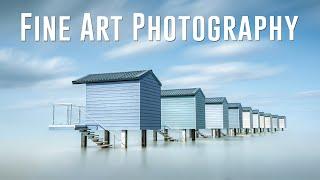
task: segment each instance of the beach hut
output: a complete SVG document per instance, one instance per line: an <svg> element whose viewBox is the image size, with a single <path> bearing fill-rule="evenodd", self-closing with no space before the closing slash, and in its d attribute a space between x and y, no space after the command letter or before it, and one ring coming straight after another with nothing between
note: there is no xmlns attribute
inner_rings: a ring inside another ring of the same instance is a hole
<svg viewBox="0 0 320 180"><path fill-rule="evenodd" d="M182 139L186 140L186 131L190 129L190 135L193 141L195 137L196 130L205 129L205 96L200 88L190 88L188 89L179 89L161 90L161 124L162 128L168 131L168 129L182 130Z"/></svg>
<svg viewBox="0 0 320 180"><path fill-rule="evenodd" d="M259 110L255 109L256 110L252 110L252 116L253 120L252 118L253 133L254 133L258 132L259 128L260 121Z"/></svg>
<svg viewBox="0 0 320 180"><path fill-rule="evenodd" d="M265 128L269 133L271 131L272 127L271 116L273 116L269 113L265 113L265 117L264 115L265 119Z"/></svg>
<svg viewBox="0 0 320 180"><path fill-rule="evenodd" d="M253 127L253 124L252 109L251 107L243 107L243 116L242 114L243 122L243 129L245 129L245 133L248 134L250 129L254 128Z"/></svg>
<svg viewBox="0 0 320 180"><path fill-rule="evenodd" d="M279 130L280 128L283 132L284 128L286 128L286 116L279 116Z"/></svg>
<svg viewBox="0 0 320 180"><path fill-rule="evenodd" d="M265 125L265 121L264 112L259 112L259 119L260 123L259 124L260 132L264 131Z"/></svg>
<svg viewBox="0 0 320 180"><path fill-rule="evenodd" d="M215 137L221 137L221 130L225 129L228 130L229 121L228 118L228 103L226 98L224 97L215 97L213 98L206 98L205 101L205 125L206 129L210 129L215 131Z"/></svg>
<svg viewBox="0 0 320 180"><path fill-rule="evenodd" d="M127 147L127 130L141 130L142 138L142 146L146 146L147 130L157 130L161 128L161 101L160 97L161 89L161 83L152 71L153 70L143 70L141 71L117 72L114 73L90 74L71 83L76 84L86 84L86 119L84 123L87 125L98 125L105 130L106 135L105 136L109 138L109 130L121 130L122 147Z"/></svg>
<svg viewBox="0 0 320 180"><path fill-rule="evenodd" d="M242 127L243 127L242 118L242 108L241 103L229 103L228 106L229 124L229 129L234 132L232 134L236 136L238 129L239 134Z"/></svg>
<svg viewBox="0 0 320 180"><path fill-rule="evenodd" d="M279 127L278 115L272 115L272 129L275 131L277 131Z"/></svg>

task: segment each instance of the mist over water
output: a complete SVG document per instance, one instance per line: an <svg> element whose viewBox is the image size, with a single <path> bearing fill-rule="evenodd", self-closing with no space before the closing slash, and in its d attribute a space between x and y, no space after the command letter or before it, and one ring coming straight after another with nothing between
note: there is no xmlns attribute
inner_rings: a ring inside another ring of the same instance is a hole
<svg viewBox="0 0 320 180"><path fill-rule="evenodd" d="M140 137L138 132L130 131L128 135L129 141L128 149L122 149L117 141L116 148L104 149L99 148L89 141L87 150L80 148L80 134L74 130L52 131L47 130L42 136L21 137L17 140L3 139L0 151L0 179L86 179L90 178L99 179L191 179L275 179L284 180L319 179L320 175L318 168L320 161L320 146L317 140L318 132L314 130L300 134L297 130L287 130L282 132L251 135L243 137L224 137L220 139L200 138L195 142L190 141L185 142L164 142L160 139L157 143L152 142L152 132L148 130L148 148L140 148Z"/></svg>

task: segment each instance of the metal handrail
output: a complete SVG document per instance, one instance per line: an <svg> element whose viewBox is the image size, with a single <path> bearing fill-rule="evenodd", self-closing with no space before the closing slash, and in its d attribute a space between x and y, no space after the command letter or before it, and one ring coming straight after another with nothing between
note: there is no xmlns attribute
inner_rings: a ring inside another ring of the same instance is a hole
<svg viewBox="0 0 320 180"><path fill-rule="evenodd" d="M55 123L56 116L55 118L56 108L56 106L63 106L67 108L66 116L67 118L65 124L68 125L72 125L73 113L74 108L78 108L78 116L77 120L78 120L77 124L80 124L81 122L81 109L84 108L85 108L85 106L75 105L71 103L56 103L52 104L52 125L55 125L56 121Z"/></svg>
<svg viewBox="0 0 320 180"><path fill-rule="evenodd" d="M115 140L116 138L121 144L122 145L126 145L122 143L121 138L118 138L115 133L114 133L107 129L102 125L95 120L94 120L96 124L90 124L87 126L96 126L102 128L102 129L107 131L112 134L113 134ZM115 141L114 143L114 148L115 146Z"/></svg>

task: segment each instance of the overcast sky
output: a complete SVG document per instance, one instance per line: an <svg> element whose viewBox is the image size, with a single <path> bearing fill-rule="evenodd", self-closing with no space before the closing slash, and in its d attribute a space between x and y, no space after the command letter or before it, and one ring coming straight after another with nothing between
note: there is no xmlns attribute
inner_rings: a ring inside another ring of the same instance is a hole
<svg viewBox="0 0 320 180"><path fill-rule="evenodd" d="M72 86L71 81L89 73L108 72L145 69L152 69L162 82L164 88L202 87L207 97L220 96L226 96L229 102L240 102L245 106L251 106L262 111L282 115L286 115L295 127L306 121L316 123L316 115L320 110L319 56L320 2L316 0L290 0L286 1L266 0L257 1L253 0L238 1L224 0L211 1L207 0L193 1L184 0L172 1L129 1L124 0L106 1L82 1L76 0L64 1L9 1L0 5L0 93L0 120L7 122L9 126L30 122L45 125L50 122L50 103L62 101L83 104L85 93L83 86ZM219 16L230 15L237 17L247 15L252 17L256 15L279 15L300 16L295 32L295 41L284 40L280 42L271 42L265 32L260 42L227 42L223 41L215 42L183 42L178 40L172 43L162 42L151 43L146 41L146 33L141 34L141 40L138 44L132 41L131 19L134 12L142 12L146 15L188 15L192 16L199 15L206 16L215 15ZM78 37L83 13L90 12L94 15L121 15L124 19L121 25L121 42L80 42L78 38L74 38L68 43L55 42L46 43L29 41L20 43L20 12L30 12L34 15L71 15L71 37Z"/></svg>

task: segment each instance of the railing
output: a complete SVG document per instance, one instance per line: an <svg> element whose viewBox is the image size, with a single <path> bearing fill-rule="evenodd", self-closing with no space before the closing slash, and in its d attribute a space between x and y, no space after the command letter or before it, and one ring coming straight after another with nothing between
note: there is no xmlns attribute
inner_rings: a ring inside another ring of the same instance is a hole
<svg viewBox="0 0 320 180"><path fill-rule="evenodd" d="M85 110L85 106L73 105L75 104L67 103L55 103L57 104L52 104L52 125L68 125L81 124L83 117L84 119ZM58 116L56 112L61 110L65 112L63 113L66 113L64 117Z"/></svg>

